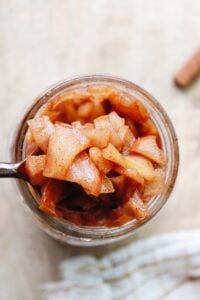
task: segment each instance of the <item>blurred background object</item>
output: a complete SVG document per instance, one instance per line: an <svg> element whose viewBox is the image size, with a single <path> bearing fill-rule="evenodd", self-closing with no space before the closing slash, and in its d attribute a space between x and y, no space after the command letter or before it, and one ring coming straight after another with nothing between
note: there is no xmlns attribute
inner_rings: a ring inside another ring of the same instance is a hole
<svg viewBox="0 0 200 300"><path fill-rule="evenodd" d="M175 77L175 83L178 87L182 88L186 88L191 84L193 83L196 78L200 75L200 49L194 53L185 63L181 69L177 73Z"/></svg>
<svg viewBox="0 0 200 300"><path fill-rule="evenodd" d="M0 132L1 142L0 153L1 161L9 161L9 146L15 126L26 106L30 105L33 98L50 85L65 78L79 74L92 73L101 73L124 77L143 87L159 100L173 121L179 138L181 161L178 180L173 194L165 207L156 219L132 238L132 240L174 230L200 227L200 205L199 201L200 187L200 83L198 79L191 88L184 92L176 88L173 83L174 74L199 46L200 30L200 0L176 0L163 1L129 0L59 0L40 1L22 0L0 0L0 99L1 123ZM40 284L50 281L54 281L58 278L57 265L64 258L81 253L90 253L103 254L118 246L90 249L78 249L57 243L40 231L33 222L18 200L12 180L1 180L0 185L1 210L0 227L0 299L7 300L40 299Z"/></svg>

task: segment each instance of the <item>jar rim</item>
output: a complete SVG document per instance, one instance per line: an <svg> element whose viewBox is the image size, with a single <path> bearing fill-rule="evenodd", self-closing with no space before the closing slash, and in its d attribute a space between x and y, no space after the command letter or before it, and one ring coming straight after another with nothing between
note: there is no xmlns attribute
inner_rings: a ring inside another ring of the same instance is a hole
<svg viewBox="0 0 200 300"><path fill-rule="evenodd" d="M27 128L27 120L34 116L38 109L51 99L54 96L65 89L74 88L79 85L98 84L105 84L112 85L115 87L119 86L127 91L128 93L135 92L143 98L143 104L147 107L147 102L155 117L160 119L159 123L166 132L163 134L164 142L168 142L168 157L170 154L170 161L168 160L167 164L170 163L168 180L166 184L167 185L165 191L153 199L155 201L159 204L150 216L142 220L137 220L135 219L118 227L108 228L110 227L104 227L80 226L59 218L55 218L47 215L38 209L38 205L33 195L33 190L31 194L29 184L21 180L17 180L17 185L21 195L25 204L40 223L45 231L55 238L65 241L68 243L79 245L93 245L104 244L113 240L118 240L129 235L145 224L156 215L157 215L168 199L174 186L177 175L179 163L179 151L177 138L175 130L169 117L160 103L148 92L139 86L127 80L114 76L93 74L95 75L82 75L63 80L51 86L37 97L27 111L16 130L13 141L12 150L12 159L16 162L22 160L23 156L23 152L22 147L24 143L24 139Z"/></svg>

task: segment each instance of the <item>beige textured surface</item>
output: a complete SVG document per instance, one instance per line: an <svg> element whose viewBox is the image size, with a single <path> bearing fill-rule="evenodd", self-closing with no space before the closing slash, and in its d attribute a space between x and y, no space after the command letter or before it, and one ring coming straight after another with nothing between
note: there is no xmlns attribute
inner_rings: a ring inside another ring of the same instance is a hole
<svg viewBox="0 0 200 300"><path fill-rule="evenodd" d="M85 73L106 73L120 76L128 79L142 86L153 94L161 102L174 122L179 138L181 150L181 163L179 176L175 190L168 203L157 218L152 223L141 230L133 239L173 230L196 227L200 225L200 81L196 82L191 89L185 92L180 91L173 86L172 79L174 73L184 60L189 55L199 46L200 30L200 0L172 0L164 1L154 0L150 1L142 0L51 0L47 1L9 0L0 0L0 102L1 120L0 133L1 141L0 154L1 160L9 160L8 147L16 121L23 110L40 91L59 80L73 75ZM0 299L7 300L40 299L39 284L57 279L57 263L63 258L76 253L94 252L101 253L113 248L113 246L89 250L77 249L59 244L40 231L20 204L11 180L1 180L0 185L1 211L0 224Z"/></svg>

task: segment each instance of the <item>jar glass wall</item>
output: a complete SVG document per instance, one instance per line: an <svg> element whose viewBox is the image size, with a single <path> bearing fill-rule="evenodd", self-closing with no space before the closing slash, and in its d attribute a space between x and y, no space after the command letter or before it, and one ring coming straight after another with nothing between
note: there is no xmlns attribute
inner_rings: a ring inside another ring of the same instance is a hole
<svg viewBox="0 0 200 300"><path fill-rule="evenodd" d="M147 92L133 83L122 79L109 76L97 75L87 75L60 82L53 86L36 98L32 105L25 114L19 125L16 129L12 149L12 159L15 163L24 159L24 140L27 129L27 121L35 116L38 110L55 96L64 91L77 90L88 85L98 86L107 85L115 87L128 93L142 102L149 112L151 118L155 124L159 132L162 144L163 150L167 158L167 164L165 172L165 188L161 194L152 198L147 204L150 213L149 217L143 220L133 220L117 228L100 227L82 226L73 224L65 220L49 216L40 210L38 206L38 195L34 189L26 182L21 180L16 180L17 185L23 202L40 225L42 229L55 238L61 241L71 244L84 246L100 245L112 242L124 238L133 233L144 224L154 217L160 210L166 202L174 186L177 174L179 162L179 155L177 139L172 123L164 110L157 100L156 100Z"/></svg>

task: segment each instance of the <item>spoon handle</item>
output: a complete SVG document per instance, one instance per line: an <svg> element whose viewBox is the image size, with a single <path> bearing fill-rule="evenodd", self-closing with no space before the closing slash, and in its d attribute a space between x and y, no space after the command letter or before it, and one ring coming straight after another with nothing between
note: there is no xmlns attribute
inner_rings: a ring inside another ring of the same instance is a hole
<svg viewBox="0 0 200 300"><path fill-rule="evenodd" d="M0 162L0 178L8 178L10 177L19 178L19 175L17 170L18 166L18 164L8 163L4 163Z"/></svg>

